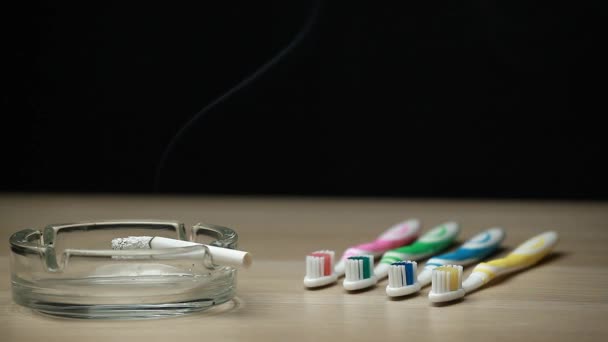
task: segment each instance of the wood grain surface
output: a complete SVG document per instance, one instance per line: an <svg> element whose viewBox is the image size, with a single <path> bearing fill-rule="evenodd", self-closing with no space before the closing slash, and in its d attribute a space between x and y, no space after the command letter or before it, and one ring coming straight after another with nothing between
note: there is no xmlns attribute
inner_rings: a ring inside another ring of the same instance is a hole
<svg viewBox="0 0 608 342"><path fill-rule="evenodd" d="M284 341L354 340L485 341L608 341L608 202L567 202L464 200L334 199L305 198L159 197L0 194L0 238L5 242L0 249L0 341L14 342L39 340L50 341ZM254 263L251 269L239 273L238 293L234 301L199 314L170 319L127 321L101 321L60 319L42 315L13 303L11 298L7 240L10 234L26 227L37 228L53 223L125 218L142 219L175 219L190 225L200 221L232 227L240 234L240 247L253 253ZM340 285L318 290L303 289L304 257L310 251L323 248L335 249L340 253L348 246L370 240L391 224L410 217L420 218L426 229L447 220L456 220L462 224L461 242L488 226L503 226L507 232L504 254L524 240L545 230L554 230L560 233L560 242L553 254L534 268L506 277L452 305L434 306L427 301L428 286L419 295L400 300L390 300L385 295L386 279L370 290L354 294L346 293Z"/></svg>

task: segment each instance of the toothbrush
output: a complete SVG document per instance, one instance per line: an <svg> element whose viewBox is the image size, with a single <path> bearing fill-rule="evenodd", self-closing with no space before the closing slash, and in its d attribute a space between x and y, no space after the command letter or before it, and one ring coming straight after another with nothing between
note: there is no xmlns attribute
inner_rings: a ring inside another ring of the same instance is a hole
<svg viewBox="0 0 608 342"><path fill-rule="evenodd" d="M374 255L376 258L380 256L385 252L394 248L407 245L413 242L418 237L421 227L420 221L416 219L411 219L396 224L388 229L372 242L362 244L348 248L344 253L334 269L337 276L343 275L345 271L345 262L348 257L362 255Z"/></svg>
<svg viewBox="0 0 608 342"><path fill-rule="evenodd" d="M174 248L194 246L198 246L203 245L198 243L161 237L159 236L152 237L148 236L130 236L126 238L116 238L111 241L111 247L115 250L142 249L155 249ZM250 253L244 251L208 245L204 245L208 248L214 262L223 265L235 267L243 267L248 268L252 263L252 257ZM190 257L197 258L205 254L202 250L201 252L191 253Z"/></svg>
<svg viewBox="0 0 608 342"><path fill-rule="evenodd" d="M432 270L438 267L450 264L460 265L464 266L479 261L496 250L504 238L504 231L500 228L491 228L473 237L455 251L431 258L416 279L416 268L408 267L406 263L400 262L391 264L388 274L389 278L389 282L386 288L386 292L388 296L393 297L408 295L416 292L431 282ZM400 281L403 279L411 279L411 282Z"/></svg>
<svg viewBox="0 0 608 342"><path fill-rule="evenodd" d="M486 263L482 262L477 265L467 279L463 283L462 278L462 269L458 270L457 266L442 266L435 269L432 274L432 288L429 294L429 300L434 303L449 301L461 298L466 294L476 290L496 277L527 268L535 264L552 251L558 240L558 234L552 231L548 231L534 237L524 242L504 258L494 260Z"/></svg>
<svg viewBox="0 0 608 342"><path fill-rule="evenodd" d="M373 272L372 268L374 264L374 255L363 255L361 256L355 256L347 258L345 265L345 279L343 282L343 286L345 289L350 291L357 290L373 286L377 283L377 279Z"/></svg>
<svg viewBox="0 0 608 342"><path fill-rule="evenodd" d="M311 288L325 286L337 281L337 275L334 271L334 259L335 255L334 251L324 250L311 253L306 258L306 275L303 282L306 287Z"/></svg>
<svg viewBox="0 0 608 342"><path fill-rule="evenodd" d="M389 282L386 289L387 295L393 297L407 295L418 291L423 287L431 283L432 272L435 268L451 264L464 266L472 264L481 260L495 251L503 240L505 236L503 228L490 228L476 235L461 246L455 251L436 256L428 260L423 270L418 276L416 281L416 270L404 267L407 265L400 263L395 263L391 264L392 271L388 270ZM412 283L398 282L391 281L391 277L396 277L396 279L414 279Z"/></svg>
<svg viewBox="0 0 608 342"><path fill-rule="evenodd" d="M374 271L377 278L381 279L387 276L391 264L395 262L406 260L416 261L433 255L450 246L460 232L460 226L455 222L447 222L432 229L417 240L413 244L388 251L385 253Z"/></svg>

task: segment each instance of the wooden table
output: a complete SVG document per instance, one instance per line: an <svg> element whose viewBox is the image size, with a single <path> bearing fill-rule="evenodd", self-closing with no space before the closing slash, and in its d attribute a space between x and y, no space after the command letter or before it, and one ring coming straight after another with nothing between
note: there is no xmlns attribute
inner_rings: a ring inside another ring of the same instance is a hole
<svg viewBox="0 0 608 342"><path fill-rule="evenodd" d="M50 341L171 341L363 340L459 341L599 341L608 339L608 203L592 202L472 201L361 199L234 198L226 197L156 197L0 194L0 238L5 242L0 250L0 341L15 342L42 339ZM190 225L200 221L234 227L240 235L240 247L253 253L256 261L250 270L240 272L237 298L232 302L202 313L173 319L130 321L100 321L59 319L41 315L13 303L11 298L7 239L12 232L28 227L40 227L52 223L124 218L176 219ZM562 238L555 252L535 268L516 274L468 296L461 303L439 307L430 305L426 297L428 287L420 295L404 300L390 300L385 295L386 280L367 292L348 294L339 285L316 291L303 289L304 257L308 252L322 248L331 248L341 252L348 246L371 239L389 225L409 217L419 217L427 228L447 220L458 220L463 226L461 240L470 237L480 230L495 225L504 226L508 235L504 245L510 248L543 230L556 230Z"/></svg>

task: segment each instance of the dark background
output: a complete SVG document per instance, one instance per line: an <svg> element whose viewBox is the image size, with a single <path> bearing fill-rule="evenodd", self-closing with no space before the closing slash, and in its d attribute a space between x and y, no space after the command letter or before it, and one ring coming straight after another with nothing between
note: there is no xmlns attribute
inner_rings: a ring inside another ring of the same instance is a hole
<svg viewBox="0 0 608 342"><path fill-rule="evenodd" d="M607 64L605 5L540 1L513 2L480 0L394 3L323 1L317 10L316 1L228 2L200 1L192 4L110 1L94 1L67 3L31 2L4 10L5 54L2 100L2 191L119 192L153 192L155 172L164 149L179 130L195 113L262 66L304 31L305 36L263 75L204 114L178 139L162 170L159 191L179 193L488 197L579 198L607 199L605 129ZM312 27L302 31L308 21Z"/></svg>

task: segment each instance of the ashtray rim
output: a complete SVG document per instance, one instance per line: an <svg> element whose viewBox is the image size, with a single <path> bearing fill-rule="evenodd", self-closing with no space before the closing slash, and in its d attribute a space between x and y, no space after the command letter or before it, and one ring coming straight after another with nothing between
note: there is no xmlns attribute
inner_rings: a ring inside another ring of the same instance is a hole
<svg viewBox="0 0 608 342"><path fill-rule="evenodd" d="M41 230L26 228L12 234L9 239L12 252L44 255L45 262L48 270L52 272L61 269L61 263L54 249L54 243L58 233L76 229L106 229L114 227L152 227L156 228L164 226L172 227L177 232L177 239L185 241L192 241L201 232L205 232L209 236L216 238L210 245L232 249L236 248L238 241L238 234L234 230L227 227L211 224L198 223L191 227L191 234L186 233L185 225L181 222L168 220L131 220L109 220L54 224L49 224ZM101 256L128 256L159 255L186 252L192 247L174 247L161 250L148 250L144 251L132 250L119 251L110 249L77 249L81 253L91 252ZM40 243L33 242L40 241Z"/></svg>

